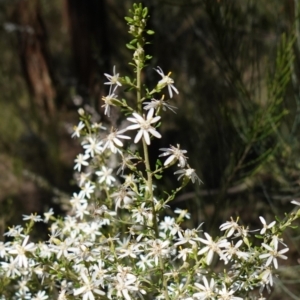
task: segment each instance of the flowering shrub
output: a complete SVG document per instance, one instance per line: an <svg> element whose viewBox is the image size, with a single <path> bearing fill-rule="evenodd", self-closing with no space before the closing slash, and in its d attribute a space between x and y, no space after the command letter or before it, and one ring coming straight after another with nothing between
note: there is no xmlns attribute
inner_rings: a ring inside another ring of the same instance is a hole
<svg viewBox="0 0 300 300"><path fill-rule="evenodd" d="M103 99L104 112L109 118L112 107L119 108L127 116L128 126L121 130L114 128L108 130L101 124L93 122L90 115L83 109L79 110L80 122L74 129L73 137L80 138L83 150L76 158L74 169L79 172L78 183L80 191L72 195L70 202L71 208L66 217L55 217L51 209L42 217L34 214L24 217L27 226L15 226L4 233L10 241L0 243L0 299L81 299L85 300L102 299L221 299L225 300L252 299L263 299L273 285L273 279L281 259L287 259L288 249L281 238L281 234L300 214L300 210L287 215L283 221L276 220L269 224L260 216L261 226L256 233L239 224L239 219L233 219L221 225L219 237L213 238L209 233L201 231L201 225L193 229L184 229L181 224L191 216L186 210L176 209L168 216L165 209L181 189L190 181L195 184L202 183L194 169L189 165L185 150L180 149L180 145L163 147L154 167L149 162L149 146L152 140L161 137L159 129L163 114L175 112L176 108L164 99L172 99L178 92L170 73L166 75L160 67L153 70L161 77L156 86L151 89L142 84L141 73L150 57L144 53L145 37L154 33L146 29L147 9L135 4L126 20L133 38L127 46L134 53L131 64L137 78L121 77L113 68L113 75L105 74L110 91ZM153 181L160 179L167 168L175 168L174 175L180 184L176 190L158 195ZM30 234L35 222L49 223L49 241L34 243L30 241ZM118 91L124 87L135 94L135 103L125 99L118 99ZM139 146L132 147L131 139ZM162 94L167 89L168 95Z"/></svg>

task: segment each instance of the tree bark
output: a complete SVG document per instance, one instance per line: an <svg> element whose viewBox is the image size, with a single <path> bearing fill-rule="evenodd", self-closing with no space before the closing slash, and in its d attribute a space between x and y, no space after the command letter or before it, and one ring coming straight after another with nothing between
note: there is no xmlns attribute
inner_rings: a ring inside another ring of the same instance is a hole
<svg viewBox="0 0 300 300"><path fill-rule="evenodd" d="M18 33L18 50L22 68L30 93L34 101L35 106L34 108L39 116L48 120L54 116L56 109L55 101L56 93L54 85L54 78L49 59L47 48L47 37L46 30L41 13L40 5L38 0L21 0L17 2L14 14L15 22L19 26L17 31Z"/></svg>

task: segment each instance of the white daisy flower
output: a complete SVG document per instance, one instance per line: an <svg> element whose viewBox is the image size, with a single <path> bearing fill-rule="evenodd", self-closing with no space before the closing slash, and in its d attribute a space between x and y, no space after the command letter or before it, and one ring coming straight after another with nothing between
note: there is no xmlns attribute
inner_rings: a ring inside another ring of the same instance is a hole
<svg viewBox="0 0 300 300"><path fill-rule="evenodd" d="M150 124L156 123L161 117L159 116L153 117L154 111L154 109L150 109L147 115L146 119L145 119L137 113L133 113L133 117L127 118L129 121L136 124L131 125L126 128L126 130L130 130L139 129L139 130L135 138L134 143L138 143L141 138L143 137L147 145L150 145L150 137L149 133L158 138L162 138L161 137L160 133Z"/></svg>
<svg viewBox="0 0 300 300"><path fill-rule="evenodd" d="M157 67L157 69L153 69L163 78L158 82L158 87L161 88L166 87L167 85L170 98L174 97L173 96L173 91L177 94L179 94L178 90L176 88L173 84L174 84L174 81L171 77L170 79L171 72L167 73L169 74L167 75L166 76L160 67Z"/></svg>

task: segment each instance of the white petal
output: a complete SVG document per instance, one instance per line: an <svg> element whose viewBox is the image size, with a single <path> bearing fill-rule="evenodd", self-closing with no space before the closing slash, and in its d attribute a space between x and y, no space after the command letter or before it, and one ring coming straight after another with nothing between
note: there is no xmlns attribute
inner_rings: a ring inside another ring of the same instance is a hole
<svg viewBox="0 0 300 300"><path fill-rule="evenodd" d="M73 296L76 296L82 293L86 290L86 288L84 285L83 287L76 289L75 289L73 294L75 295Z"/></svg>
<svg viewBox="0 0 300 300"><path fill-rule="evenodd" d="M143 134L143 130L142 129L140 130L139 131L136 136L134 140L134 143L138 143L141 138Z"/></svg>
<svg viewBox="0 0 300 300"><path fill-rule="evenodd" d="M101 290L97 289L94 289L93 291L98 294L101 295L105 295L105 292Z"/></svg>
<svg viewBox="0 0 300 300"><path fill-rule="evenodd" d="M122 291L123 295L126 300L131 300L131 298L128 293L128 290L127 289L123 289Z"/></svg>
<svg viewBox="0 0 300 300"><path fill-rule="evenodd" d="M259 255L259 258L262 259L269 257L271 255L268 253L263 254Z"/></svg>
<svg viewBox="0 0 300 300"><path fill-rule="evenodd" d="M171 87L177 95L178 94L179 94L178 90L177 89L174 85L171 85Z"/></svg>
<svg viewBox="0 0 300 300"><path fill-rule="evenodd" d="M291 202L292 204L300 206L300 202L296 201L297 200L292 200Z"/></svg>
<svg viewBox="0 0 300 300"><path fill-rule="evenodd" d="M122 135L118 134L117 137L123 139L131 139L131 137L124 135Z"/></svg>
<svg viewBox="0 0 300 300"><path fill-rule="evenodd" d="M273 262L275 269L278 269L278 263L276 258L274 258Z"/></svg>
<svg viewBox="0 0 300 300"><path fill-rule="evenodd" d="M129 130L132 130L140 128L140 124L134 124L129 126L125 129Z"/></svg>
<svg viewBox="0 0 300 300"><path fill-rule="evenodd" d="M154 136L158 138L161 138L161 134L154 129L155 128L150 128L148 131Z"/></svg>
<svg viewBox="0 0 300 300"><path fill-rule="evenodd" d="M133 113L133 116L140 122L144 122L145 121L143 117L136 113ZM132 118L128 118L126 119L130 119Z"/></svg>
<svg viewBox="0 0 300 300"><path fill-rule="evenodd" d="M153 118L150 123L151 123L151 124L156 122L161 119L161 116L157 116Z"/></svg>
<svg viewBox="0 0 300 300"><path fill-rule="evenodd" d="M150 145L150 137L148 132L146 131L145 130L143 135L145 140L145 141L147 145Z"/></svg>
<svg viewBox="0 0 300 300"><path fill-rule="evenodd" d="M274 257L270 256L267 261L266 264L266 266L269 266L271 263L273 259L273 258Z"/></svg>
<svg viewBox="0 0 300 300"><path fill-rule="evenodd" d="M261 245L268 250L272 252L274 249L268 245L264 243L261 244ZM276 249L278 248L276 247L275 247Z"/></svg>
<svg viewBox="0 0 300 300"><path fill-rule="evenodd" d="M173 93L170 85L168 85L168 91L171 99L173 97Z"/></svg>
<svg viewBox="0 0 300 300"><path fill-rule="evenodd" d="M286 248L281 250L277 253L279 254L282 254L288 252L289 250L289 248Z"/></svg>
<svg viewBox="0 0 300 300"><path fill-rule="evenodd" d="M95 298L92 292L90 291L85 295L88 295L87 299L91 300L95 300Z"/></svg>
<svg viewBox="0 0 300 300"><path fill-rule="evenodd" d="M147 116L147 120L153 119L152 118L154 113L154 110L155 109L151 108L148 113Z"/></svg>
<svg viewBox="0 0 300 300"><path fill-rule="evenodd" d="M171 163L176 157L173 155L172 155L165 161L164 166L165 166Z"/></svg>
<svg viewBox="0 0 300 300"><path fill-rule="evenodd" d="M240 247L243 242L244 241L240 240L236 243L235 248L236 248Z"/></svg>
<svg viewBox="0 0 300 300"><path fill-rule="evenodd" d="M22 244L22 246L23 248L26 244L29 238L29 235L27 235L24 240Z"/></svg>
<svg viewBox="0 0 300 300"><path fill-rule="evenodd" d="M208 265L210 265L212 261L214 253L212 249L210 250L209 250L206 261Z"/></svg>
<svg viewBox="0 0 300 300"><path fill-rule="evenodd" d="M273 227L276 223L276 221L272 221L274 222L271 222L268 226L269 229Z"/></svg>
<svg viewBox="0 0 300 300"><path fill-rule="evenodd" d="M161 68L159 67L156 68L158 69L153 69L162 77L164 77L164 74Z"/></svg>
<svg viewBox="0 0 300 300"><path fill-rule="evenodd" d="M134 123L138 123L138 120L135 118L130 117L128 118L127 119L127 120Z"/></svg>
<svg viewBox="0 0 300 300"><path fill-rule="evenodd" d="M265 219L261 216L259 218L263 225L266 225L266 223Z"/></svg>
<svg viewBox="0 0 300 300"><path fill-rule="evenodd" d="M207 280L205 276L204 275L202 279L207 290L208 288L209 290L209 285Z"/></svg>
<svg viewBox="0 0 300 300"><path fill-rule="evenodd" d="M204 234L207 240L210 241L212 240L211 236L207 233L205 232Z"/></svg>
<svg viewBox="0 0 300 300"><path fill-rule="evenodd" d="M120 147L123 147L123 144L119 139L115 138L113 140L116 145Z"/></svg>
<svg viewBox="0 0 300 300"><path fill-rule="evenodd" d="M203 248L198 252L198 255L202 255L203 254L209 250L209 247L207 246Z"/></svg>

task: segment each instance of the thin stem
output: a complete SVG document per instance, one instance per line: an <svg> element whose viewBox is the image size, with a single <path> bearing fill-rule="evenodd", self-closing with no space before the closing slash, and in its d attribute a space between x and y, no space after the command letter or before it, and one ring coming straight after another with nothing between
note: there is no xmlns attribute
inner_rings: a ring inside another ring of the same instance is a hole
<svg viewBox="0 0 300 300"><path fill-rule="evenodd" d="M142 138L144 155L144 159L147 176L147 189L145 192L146 199L150 199L151 204L152 208L153 218L153 228L155 232L155 238L157 239L159 238L159 234L157 221L157 217L154 200L153 193L153 186L152 177L153 175L151 170L149 157L148 146L144 138ZM138 63L137 65L137 103L138 113L142 115L141 86L141 69ZM162 257L160 257L159 260L159 266L161 270L161 279L163 284L164 290L165 299L167 300L169 299L167 285L167 278L165 278L163 270L164 270L164 265Z"/></svg>
<svg viewBox="0 0 300 300"><path fill-rule="evenodd" d="M152 174L149 160L148 147L143 137L143 144L144 154L145 164L147 175L147 189L148 189L146 193L147 199L149 198L151 202L152 206L153 218L153 225L155 233L155 237L159 239L159 235L158 228L156 214L154 199L153 194L153 189Z"/></svg>
<svg viewBox="0 0 300 300"><path fill-rule="evenodd" d="M141 69L139 65L138 64L136 69L137 77L137 110L139 114L142 114L142 110L141 93Z"/></svg>
<svg viewBox="0 0 300 300"><path fill-rule="evenodd" d="M184 291L186 290L192 279L193 277L194 279L195 274L195 270L198 270L199 266L202 264L201 260L196 263L196 264L189 273L187 277L186 281L184 285L181 289L181 291L185 292ZM179 297L181 296L181 293L179 293L175 299L175 300L180 298Z"/></svg>
<svg viewBox="0 0 300 300"><path fill-rule="evenodd" d="M166 300L169 300L168 289L167 281L167 277L165 275L164 277L163 270L163 260L161 256L159 258L159 262L162 273L161 271L161 278L163 283L164 289L164 295Z"/></svg>
<svg viewBox="0 0 300 300"><path fill-rule="evenodd" d="M153 217L153 226L155 233L155 237L157 238L159 237L157 221L156 214L154 199L153 194L153 189L152 174L150 164L148 149L148 145L146 143L144 138L142 139L143 143L144 159L146 169L147 177L147 184L146 199L150 199L152 207ZM136 68L137 74L137 100L138 114L142 114L141 90L141 69L138 63L137 66L137 70Z"/></svg>

